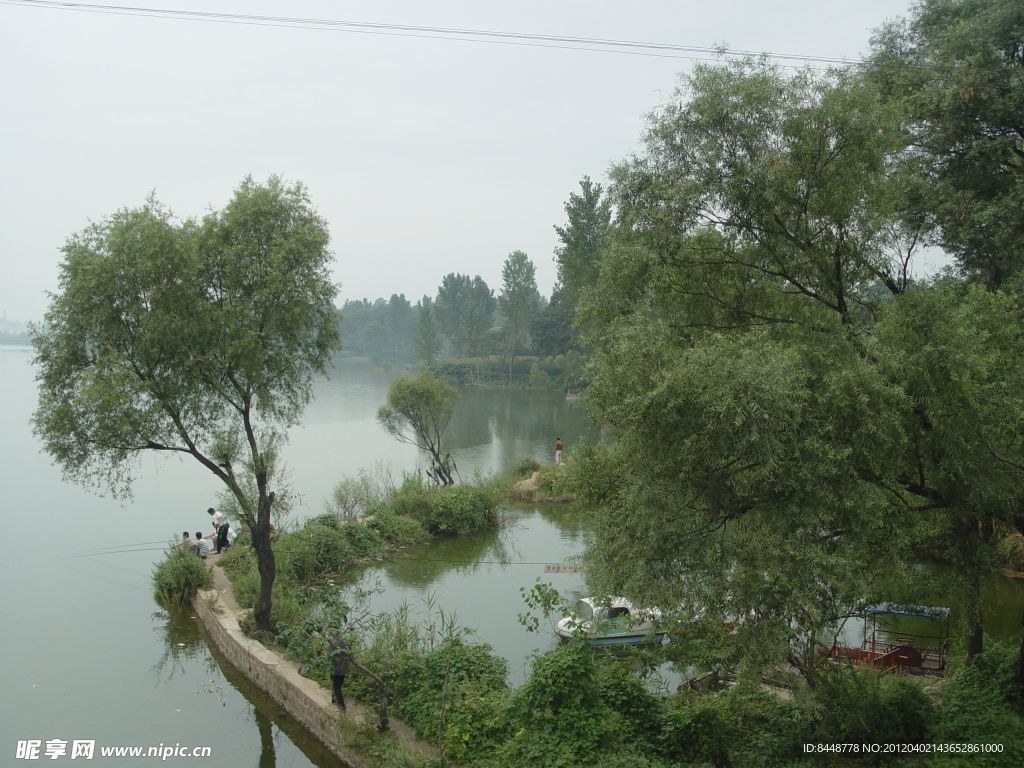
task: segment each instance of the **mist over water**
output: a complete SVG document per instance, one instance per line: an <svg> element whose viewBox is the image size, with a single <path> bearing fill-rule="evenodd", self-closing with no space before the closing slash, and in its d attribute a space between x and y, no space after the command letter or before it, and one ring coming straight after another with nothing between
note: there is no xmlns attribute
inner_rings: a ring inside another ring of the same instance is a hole
<svg viewBox="0 0 1024 768"><path fill-rule="evenodd" d="M4 717L0 719L0 765L14 761L18 741L62 739L96 740L96 765L100 746L210 746L214 756L202 760L208 766L331 766L334 760L229 667L222 670L191 616L167 617L152 600L150 574L167 543L187 531L208 530L206 508L217 503L219 482L196 462L152 455L141 458L131 500L116 500L65 482L30 430L36 395L30 348L0 345L0 472L6 548L0 564L5 653L0 654L0 687L4 696ZM295 500L294 521L319 513L334 484L361 469L390 471L395 479L420 467L416 450L385 435L374 419L394 374L342 361L327 380L317 382L315 396L284 452ZM547 461L556 435L570 443L596 434L579 409L567 406L561 393L465 389L451 428L451 448L463 477L498 471L526 453ZM510 566L515 577L495 566L435 565L386 574L390 590L380 607L433 590L447 591L465 626L478 627L485 618L472 605L503 606L479 638L519 657L512 670L522 670L521 658L540 643L535 636L511 645L504 639L526 633L507 624L523 607L518 597L519 584L531 586L544 567ZM542 529L543 514L529 509L517 512L520 522L507 534L489 534L498 544L483 544L482 552L506 546L508 559L561 558L583 548L577 522L545 523L554 532L539 543L530 538ZM460 573L481 586L479 595L451 585ZM452 546L480 547L479 542L456 542Z"/></svg>

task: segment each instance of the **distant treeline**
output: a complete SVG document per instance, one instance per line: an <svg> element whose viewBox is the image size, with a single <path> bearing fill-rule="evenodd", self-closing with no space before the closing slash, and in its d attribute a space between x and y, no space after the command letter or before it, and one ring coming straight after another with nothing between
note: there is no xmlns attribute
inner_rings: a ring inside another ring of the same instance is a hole
<svg viewBox="0 0 1024 768"><path fill-rule="evenodd" d="M596 282L600 253L607 237L611 212L601 186L583 177L580 194L572 193L565 206L568 221L564 227L555 227L562 245L555 251L559 277L550 297L542 297L536 287L534 263L521 250L510 253L503 264L501 287L495 292L481 277L452 272L444 276L434 297L425 295L413 305L404 294L392 294L390 298L347 300L340 310L344 354L369 358L374 361L421 362L462 383L513 381L534 386L573 387L586 353L572 324L577 304L585 291ZM458 366L436 366L440 360L460 360Z"/></svg>
<svg viewBox="0 0 1024 768"><path fill-rule="evenodd" d="M29 336L27 330L25 331L16 332L8 331L0 331L0 344L15 345L28 345L30 342Z"/></svg>

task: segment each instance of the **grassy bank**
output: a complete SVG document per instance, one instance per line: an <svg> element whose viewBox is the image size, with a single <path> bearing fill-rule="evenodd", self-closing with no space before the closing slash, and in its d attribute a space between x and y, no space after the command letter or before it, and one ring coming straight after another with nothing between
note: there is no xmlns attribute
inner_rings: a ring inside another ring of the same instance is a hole
<svg viewBox="0 0 1024 768"><path fill-rule="evenodd" d="M362 477L340 483L329 512L275 535L278 567L272 643L299 662L305 675L329 686L326 638L347 620L349 649L386 687L391 711L442 752L445 763L477 768L524 766L547 768L668 768L675 766L730 768L909 765L931 768L1004 767L1024 765L1024 702L1014 684L1016 649L993 645L970 667L955 667L945 680L878 674L874 670L837 667L823 674L813 689L796 679L783 691L764 688L759 674L742 674L736 687L703 692L653 693L642 681L663 649L656 647L649 658L597 652L582 644L568 643L534 658L526 683L514 689L508 684L507 663L434 604L415 615L406 607L382 615L365 614L352 592L343 598L339 590L357 568L410 544L499 524L499 505L516 481L547 469L524 459L506 479L439 489L409 477L396 488L382 488ZM428 766L426 758L409 754L400 739L365 727L353 736L381 768ZM254 559L243 539L219 560L230 573L239 603L251 605L258 587ZM345 690L372 707L378 699L378 682L353 669ZM559 489L558 469L550 465L552 489Z"/></svg>

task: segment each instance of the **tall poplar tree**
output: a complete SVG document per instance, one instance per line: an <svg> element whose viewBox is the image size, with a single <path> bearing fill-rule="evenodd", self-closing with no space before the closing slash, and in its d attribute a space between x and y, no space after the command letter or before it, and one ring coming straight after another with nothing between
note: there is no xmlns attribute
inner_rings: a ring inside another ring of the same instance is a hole
<svg viewBox="0 0 1024 768"><path fill-rule="evenodd" d="M498 300L504 320L503 332L504 342L509 355L509 383L512 384L514 360L517 352L525 342L539 299L535 277L536 271L535 266L524 252L517 250L509 254L504 263L502 272L503 286Z"/></svg>

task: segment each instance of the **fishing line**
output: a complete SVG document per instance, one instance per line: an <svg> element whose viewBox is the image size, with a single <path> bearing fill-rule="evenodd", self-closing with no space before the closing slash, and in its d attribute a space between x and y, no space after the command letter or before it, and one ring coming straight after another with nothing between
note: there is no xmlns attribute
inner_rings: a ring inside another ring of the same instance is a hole
<svg viewBox="0 0 1024 768"><path fill-rule="evenodd" d="M166 551L168 547L166 545L162 547L148 547L129 549L123 549L119 550L94 552L68 556L60 559L75 559L87 557L94 557L104 555L148 551Z"/></svg>
<svg viewBox="0 0 1024 768"><path fill-rule="evenodd" d="M97 548L88 550L68 556L61 559L68 559L68 557L79 557L94 554L102 553L113 550L117 550L129 547L143 547L154 544L168 544L167 540L135 543Z"/></svg>

